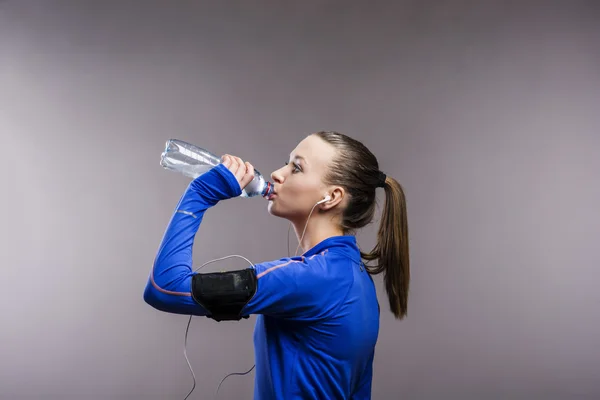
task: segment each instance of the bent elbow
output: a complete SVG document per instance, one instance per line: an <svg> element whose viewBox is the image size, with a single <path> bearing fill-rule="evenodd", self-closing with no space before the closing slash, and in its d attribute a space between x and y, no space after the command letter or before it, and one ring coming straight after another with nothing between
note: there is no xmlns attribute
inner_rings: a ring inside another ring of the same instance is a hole
<svg viewBox="0 0 600 400"><path fill-rule="evenodd" d="M201 307L192 300L191 293L182 290L186 280L182 281L176 280L175 284L171 281L167 289L156 285L158 284L150 277L147 282L143 294L143 299L146 304L159 311L170 313L181 314L206 315Z"/></svg>
<svg viewBox="0 0 600 400"><path fill-rule="evenodd" d="M157 310L163 312L181 314L188 314L189 310L186 309L186 305L176 298L166 295L153 285L153 281L149 280L145 288L143 295L144 302Z"/></svg>
<svg viewBox="0 0 600 400"><path fill-rule="evenodd" d="M156 309L160 310L163 308L160 300L160 296L158 296L157 289L153 285L150 278L147 283L143 294L143 298L144 302Z"/></svg>

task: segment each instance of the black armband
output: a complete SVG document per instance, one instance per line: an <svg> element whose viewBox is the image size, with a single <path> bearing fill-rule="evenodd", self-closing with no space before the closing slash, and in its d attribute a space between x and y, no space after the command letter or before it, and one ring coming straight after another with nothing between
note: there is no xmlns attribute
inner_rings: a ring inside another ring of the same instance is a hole
<svg viewBox="0 0 600 400"><path fill-rule="evenodd" d="M217 273L195 274L192 278L192 285L191 290L194 301L206 309L209 313L208 317L220 322L224 320L238 320L249 317L240 315L243 308L255 294L257 287L257 279L255 270L251 267L243 270L232 271Z"/></svg>

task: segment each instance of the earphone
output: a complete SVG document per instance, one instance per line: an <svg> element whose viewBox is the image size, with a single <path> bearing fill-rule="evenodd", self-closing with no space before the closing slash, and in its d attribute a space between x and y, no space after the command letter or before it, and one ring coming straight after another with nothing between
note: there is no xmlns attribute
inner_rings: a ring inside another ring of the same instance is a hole
<svg viewBox="0 0 600 400"><path fill-rule="evenodd" d="M184 355L193 378L193 386L191 390L183 400L187 400L194 390L196 386L196 380L194 372L187 356L187 339L189 328L193 315L190 315L186 329L184 343ZM295 253L296 254L299 248L307 228L309 220L316 206L332 199L328 193L325 193L324 198L316 203L312 208L307 219L302 235ZM245 257L238 255L230 255L227 256L208 261L196 269L196 272L205 266L211 263L233 257L238 257L246 260L254 268L254 264ZM255 364L248 371L241 373L231 373L225 376L220 382L214 395L215 400L217 398L219 390L223 382L231 375L245 375L252 371L255 367ZM288 256L289 254L289 228L288 230ZM291 221L290 226L291 228Z"/></svg>
<svg viewBox="0 0 600 400"><path fill-rule="evenodd" d="M331 200L331 197L326 193L324 198L315 204L317 205L321 204L327 201Z"/></svg>

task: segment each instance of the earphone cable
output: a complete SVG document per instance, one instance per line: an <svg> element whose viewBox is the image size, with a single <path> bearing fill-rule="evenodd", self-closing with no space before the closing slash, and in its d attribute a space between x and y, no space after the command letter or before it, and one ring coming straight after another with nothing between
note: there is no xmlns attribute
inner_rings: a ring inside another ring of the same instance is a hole
<svg viewBox="0 0 600 400"><path fill-rule="evenodd" d="M187 355L187 338L191 322L193 315L190 315L185 332L184 345L184 356L193 377L193 387L183 400L187 400L195 389L196 385L196 377ZM194 271L196 272L203 268L207 265L215 262L224 260L233 257L238 257L246 260L252 267L256 267L250 260L240 255L231 255L211 260L203 264ZM216 399L220 388L222 384L229 376L236 375L242 376L248 374L255 368L255 363L248 371L241 373L231 373L225 376L220 382L214 395L214 399ZM294 255L296 255L300 246L308 225L309 220L315 208L321 202L317 202L312 208L310 212L297 248ZM289 235L291 227L291 222L288 231L287 249L289 254Z"/></svg>

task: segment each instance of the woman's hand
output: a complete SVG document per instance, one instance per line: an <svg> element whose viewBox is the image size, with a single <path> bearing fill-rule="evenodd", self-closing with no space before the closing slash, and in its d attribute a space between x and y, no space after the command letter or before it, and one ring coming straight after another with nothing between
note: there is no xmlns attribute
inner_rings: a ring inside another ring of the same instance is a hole
<svg viewBox="0 0 600 400"><path fill-rule="evenodd" d="M254 176L254 167L248 162L244 162L241 158L226 154L222 158L222 162L225 167L227 167L229 171L231 171L236 178L242 190L253 180Z"/></svg>

